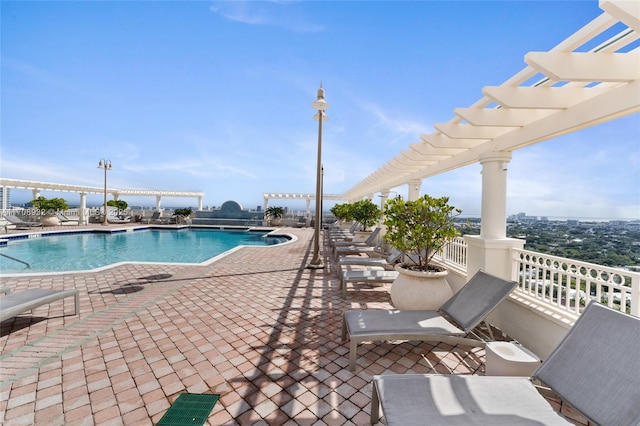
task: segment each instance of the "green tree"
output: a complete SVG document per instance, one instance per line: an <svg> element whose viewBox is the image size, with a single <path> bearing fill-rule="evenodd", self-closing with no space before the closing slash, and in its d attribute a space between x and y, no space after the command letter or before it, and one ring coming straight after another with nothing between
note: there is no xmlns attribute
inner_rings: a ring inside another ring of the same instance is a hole
<svg viewBox="0 0 640 426"><path fill-rule="evenodd" d="M353 220L351 205L347 203L343 203L339 204L335 204L330 210L330 211L337 219L342 220L348 222Z"/></svg>
<svg viewBox="0 0 640 426"><path fill-rule="evenodd" d="M65 200L61 198L54 198L48 199L43 196L39 196L39 197L31 201L32 206L37 209L40 210L42 215L47 214L53 214L59 211L63 211L69 209L69 206Z"/></svg>
<svg viewBox="0 0 640 426"><path fill-rule="evenodd" d="M391 245L401 251L416 263L415 269L426 271L434 268L429 265L434 256L460 234L455 225L455 218L461 214L461 210L448 204L449 197L434 198L427 194L414 201L406 201L398 198L388 200L384 212L385 216L384 223L387 227L387 231L384 237Z"/></svg>
<svg viewBox="0 0 640 426"><path fill-rule="evenodd" d="M115 207L119 210L123 211L127 209L128 205L128 203L122 200L111 200L107 201L107 206Z"/></svg>
<svg viewBox="0 0 640 426"><path fill-rule="evenodd" d="M362 231L365 231L368 227L372 226L377 223L378 219L381 217L382 213L378 207L368 199L353 202L350 207L351 214L353 217L353 219L362 225Z"/></svg>

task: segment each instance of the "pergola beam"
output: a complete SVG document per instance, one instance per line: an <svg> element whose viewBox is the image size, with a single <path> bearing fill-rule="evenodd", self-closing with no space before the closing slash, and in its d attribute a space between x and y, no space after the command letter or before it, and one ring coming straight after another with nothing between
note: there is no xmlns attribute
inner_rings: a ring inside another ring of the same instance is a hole
<svg viewBox="0 0 640 426"><path fill-rule="evenodd" d="M640 78L640 55L638 51L626 53L594 52L530 52L525 55L525 62L541 73L555 81L600 82L627 82Z"/></svg>

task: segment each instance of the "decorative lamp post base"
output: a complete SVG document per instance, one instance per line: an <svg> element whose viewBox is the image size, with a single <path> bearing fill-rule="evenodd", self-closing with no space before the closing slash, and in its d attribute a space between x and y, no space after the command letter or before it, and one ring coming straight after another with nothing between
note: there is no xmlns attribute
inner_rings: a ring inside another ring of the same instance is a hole
<svg viewBox="0 0 640 426"><path fill-rule="evenodd" d="M313 260L312 262L308 264L306 268L309 269L316 269L314 270L320 269L324 269L325 267L325 266L322 261L318 261L314 263Z"/></svg>

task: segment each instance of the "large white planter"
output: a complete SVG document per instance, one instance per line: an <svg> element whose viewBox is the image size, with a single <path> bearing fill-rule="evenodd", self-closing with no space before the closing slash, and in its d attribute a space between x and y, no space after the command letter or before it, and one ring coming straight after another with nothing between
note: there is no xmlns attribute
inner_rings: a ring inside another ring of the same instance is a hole
<svg viewBox="0 0 640 426"><path fill-rule="evenodd" d="M395 308L402 310L433 310L437 309L453 295L452 291L446 280L449 271L435 272L430 272L414 271L402 268L402 265L396 265L394 269L400 273L392 284L390 293L392 302Z"/></svg>
<svg viewBox="0 0 640 426"><path fill-rule="evenodd" d="M60 221L56 216L48 215L49 216L44 216L40 219L40 223L44 226L56 226L60 225Z"/></svg>

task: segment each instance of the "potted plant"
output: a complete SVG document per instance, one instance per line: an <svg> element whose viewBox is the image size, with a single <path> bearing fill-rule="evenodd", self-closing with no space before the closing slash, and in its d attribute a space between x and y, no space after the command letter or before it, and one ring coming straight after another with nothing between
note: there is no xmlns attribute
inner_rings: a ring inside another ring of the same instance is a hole
<svg viewBox="0 0 640 426"><path fill-rule="evenodd" d="M65 200L61 198L54 198L48 199L43 196L39 196L39 197L31 201L33 207L38 210L38 214L40 217L40 222L45 226L55 226L60 224L60 220L57 218L57 214L69 209L69 206Z"/></svg>
<svg viewBox="0 0 640 426"><path fill-rule="evenodd" d="M366 240L371 233L368 229L369 228L377 223L382 214L381 210L372 202L368 199L364 199L350 204L350 212L354 220L361 225L360 230L354 231L354 237L353 242L361 242Z"/></svg>
<svg viewBox="0 0 640 426"><path fill-rule="evenodd" d="M125 220L129 221L131 219L124 213L128 207L128 203L123 200L108 200L107 203L107 212L108 218L107 216L108 221L111 220L116 221L120 223ZM109 209L109 207L112 207L118 210Z"/></svg>
<svg viewBox="0 0 640 426"><path fill-rule="evenodd" d="M265 215L269 220L270 225L275 226L280 225L281 219L284 215L284 208L279 206L272 206L265 209Z"/></svg>
<svg viewBox="0 0 640 426"><path fill-rule="evenodd" d="M341 225L341 226L353 221L353 217L352 212L351 205L347 203L343 203L339 204L335 204L329 211L334 215Z"/></svg>
<svg viewBox="0 0 640 426"><path fill-rule="evenodd" d="M450 205L448 197L435 198L425 194L417 200L407 201L398 198L388 200L384 210L386 231L384 238L392 246L404 254L404 262L395 267L399 274L391 288L391 297L394 304L398 309L436 309L453 295L446 280L447 270L443 267L432 263L433 257L450 243L459 233L455 225L455 218L461 214L461 210Z"/></svg>
<svg viewBox="0 0 640 426"><path fill-rule="evenodd" d="M189 220L192 213L193 213L192 208L188 207L190 208L182 208L176 209L174 210L174 214L176 217L176 222L185 224Z"/></svg>

